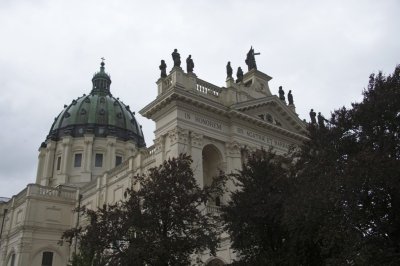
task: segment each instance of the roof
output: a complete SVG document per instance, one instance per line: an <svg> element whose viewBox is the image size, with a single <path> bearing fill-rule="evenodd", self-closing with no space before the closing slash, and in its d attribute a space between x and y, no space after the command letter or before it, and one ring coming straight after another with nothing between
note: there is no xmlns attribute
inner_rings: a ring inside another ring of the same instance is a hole
<svg viewBox="0 0 400 266"><path fill-rule="evenodd" d="M129 105L125 105L122 101L112 95L110 91L111 78L104 70L104 62L102 62L99 72L94 75L92 80L93 86L89 95L84 95L73 100L69 105L65 105L63 110L54 120L46 140L58 140L62 137L68 135L74 137L80 137L86 134L93 134L99 137L114 136L124 141L133 140L140 147L145 146L144 136L141 127L137 122L135 118L135 113L131 111Z"/></svg>

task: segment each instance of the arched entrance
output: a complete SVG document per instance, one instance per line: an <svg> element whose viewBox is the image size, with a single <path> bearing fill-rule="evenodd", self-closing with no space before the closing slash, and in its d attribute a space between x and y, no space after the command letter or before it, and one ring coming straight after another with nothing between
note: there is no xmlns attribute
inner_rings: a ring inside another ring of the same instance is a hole
<svg viewBox="0 0 400 266"><path fill-rule="evenodd" d="M211 185L214 177L218 175L222 165L223 161L221 153L217 147L211 144L209 144L204 147L202 151L203 169L203 182L204 186ZM214 198L210 200L209 204L212 205L216 206L220 206L220 198L218 197L214 197Z"/></svg>
<svg viewBox="0 0 400 266"><path fill-rule="evenodd" d="M217 258L215 258L213 259L206 264L206 266L222 266L226 264L221 260Z"/></svg>

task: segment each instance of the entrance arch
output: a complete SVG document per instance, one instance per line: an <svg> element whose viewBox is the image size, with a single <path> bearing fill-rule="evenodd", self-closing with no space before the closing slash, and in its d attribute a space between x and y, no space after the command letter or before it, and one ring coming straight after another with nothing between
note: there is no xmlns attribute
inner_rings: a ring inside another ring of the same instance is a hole
<svg viewBox="0 0 400 266"><path fill-rule="evenodd" d="M226 264L222 261L223 260L217 258L213 258L213 259L206 263L206 266L222 266Z"/></svg>
<svg viewBox="0 0 400 266"><path fill-rule="evenodd" d="M203 169L203 182L204 186L211 185L214 177L218 175L220 170L223 163L223 158L221 153L217 147L211 144L207 144L203 149L202 152L202 157L203 163L202 161ZM210 204L216 206L220 206L220 198L218 197L214 197L214 198L210 200Z"/></svg>

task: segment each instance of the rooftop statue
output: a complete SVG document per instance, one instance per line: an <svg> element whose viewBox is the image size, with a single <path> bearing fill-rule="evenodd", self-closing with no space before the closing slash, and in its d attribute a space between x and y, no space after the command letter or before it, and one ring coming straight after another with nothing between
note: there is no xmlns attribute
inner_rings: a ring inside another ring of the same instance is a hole
<svg viewBox="0 0 400 266"><path fill-rule="evenodd" d="M164 60L161 60L161 64L160 64L159 68L161 71L161 78L163 78L167 77L166 70L167 66Z"/></svg>
<svg viewBox="0 0 400 266"><path fill-rule="evenodd" d="M288 96L289 105L294 105L293 98L293 96L291 90L289 90L289 92L287 96Z"/></svg>
<svg viewBox="0 0 400 266"><path fill-rule="evenodd" d="M248 53L247 54L245 62L246 63L248 67L248 71L250 71L252 69L257 69L255 58L255 55L259 55L261 53L255 53L253 48L251 47Z"/></svg>
<svg viewBox="0 0 400 266"><path fill-rule="evenodd" d="M193 73L194 65L194 63L191 57L191 56L190 54L186 60L187 69L187 73Z"/></svg>
<svg viewBox="0 0 400 266"><path fill-rule="evenodd" d="M180 55L177 51L177 49L174 49L174 50L172 54L172 58L174 62L174 67L180 67L181 63Z"/></svg>
<svg viewBox="0 0 400 266"><path fill-rule="evenodd" d="M241 68L242 67L238 67L237 73L236 74L237 78L236 83L239 83L243 81L243 72Z"/></svg>
<svg viewBox="0 0 400 266"><path fill-rule="evenodd" d="M232 78L233 71L231 65L230 61L229 60L226 67L227 77L228 78Z"/></svg>
<svg viewBox="0 0 400 266"><path fill-rule="evenodd" d="M319 112L317 117L318 121L318 124L320 128L324 128L325 126L324 122L327 121L321 114L321 112Z"/></svg>
<svg viewBox="0 0 400 266"><path fill-rule="evenodd" d="M285 94L282 88L282 86L279 86L279 92L278 90L279 94L279 99L285 102Z"/></svg>
<svg viewBox="0 0 400 266"><path fill-rule="evenodd" d="M309 115L310 115L311 123L314 124L316 123L316 114L313 109L311 109Z"/></svg>

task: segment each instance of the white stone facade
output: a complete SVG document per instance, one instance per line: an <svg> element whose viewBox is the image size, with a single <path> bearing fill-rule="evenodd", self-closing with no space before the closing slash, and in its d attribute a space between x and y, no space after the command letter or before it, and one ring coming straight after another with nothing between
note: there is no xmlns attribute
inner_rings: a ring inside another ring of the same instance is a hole
<svg viewBox="0 0 400 266"><path fill-rule="evenodd" d="M181 68L174 68L167 77L158 80L158 97L140 111L143 116L153 120L156 125L154 145L147 148L140 148L132 141L122 141L114 137L95 137L89 134L78 138L66 136L58 141L48 141L47 146L40 149L39 154L36 184L31 184L7 202L0 202L0 221L3 221L0 252L0 266L41 266L44 252L51 253L53 266L66 265L72 250L68 245L57 245L63 231L76 226L77 218L72 211L78 204L78 195L82 194L82 205L95 209L105 203L113 203L122 199L125 189L131 186L133 176L144 173L151 167L157 166L170 157L175 157L182 152L192 155L194 174L200 185L208 184L219 169L229 173L239 170L245 157L244 150L253 151L257 149L272 147L279 154L285 153L291 145L300 145L305 140L306 126L296 115L294 106L289 106L275 95L271 94L268 84L271 77L255 69L245 73L242 83L236 83L231 78L226 81L226 87L219 87L200 79L196 75L184 73ZM230 247L227 235L216 258L202 258L208 263L230 263L234 255ZM218 203L212 201L206 211L216 211ZM230 198L228 193L219 200L222 205ZM118 159L124 161L116 167ZM235 189L232 184L228 184L230 190ZM100 156L102 163L98 165Z"/></svg>

